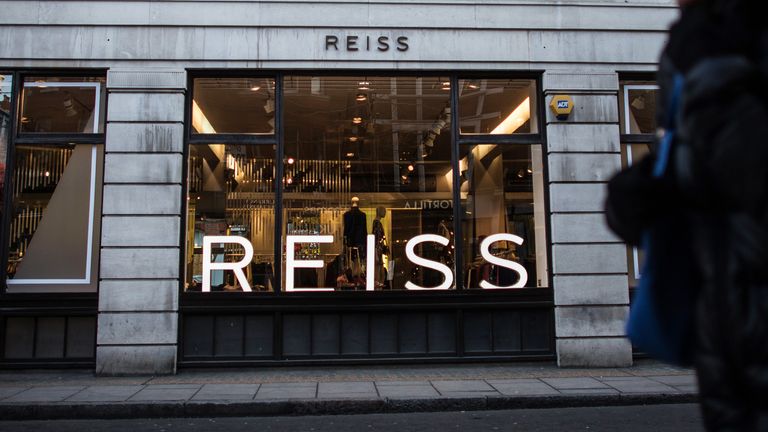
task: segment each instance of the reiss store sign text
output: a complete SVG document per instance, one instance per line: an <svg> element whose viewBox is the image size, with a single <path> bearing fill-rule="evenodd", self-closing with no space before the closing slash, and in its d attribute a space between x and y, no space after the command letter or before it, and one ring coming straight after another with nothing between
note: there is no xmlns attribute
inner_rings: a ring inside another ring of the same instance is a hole
<svg viewBox="0 0 768 432"><path fill-rule="evenodd" d="M233 271L244 292L251 292L252 290L243 270L253 259L254 251L250 242L245 238L237 236L204 236L203 241L203 275L202 292L211 292L211 271L220 270ZM321 268L326 264L321 260L298 260L293 252L297 244L308 243L333 243L333 235L286 235L285 282L286 292L308 291L334 291L334 288L322 288L295 287L294 271L299 268ZM406 258L416 265L443 273L444 279L440 285L433 287L422 287L408 280L405 284L406 290L448 290L453 286L454 280L452 269L442 263L417 256L414 249L421 243L434 242L446 247L450 241L445 237L433 234L424 234L411 238L406 245ZM480 244L480 255L489 263L515 271L519 274L519 280L512 286L499 286L482 279L478 284L484 289L524 288L528 278L525 268L519 263L495 256L490 251L490 246L495 242L508 241L519 245L523 245L523 238L512 234L500 233L487 236ZM243 247L244 255L239 262L211 262L212 245L226 244L237 244ZM366 269L374 269L375 235L367 235ZM366 271L366 291L374 291L374 271Z"/></svg>

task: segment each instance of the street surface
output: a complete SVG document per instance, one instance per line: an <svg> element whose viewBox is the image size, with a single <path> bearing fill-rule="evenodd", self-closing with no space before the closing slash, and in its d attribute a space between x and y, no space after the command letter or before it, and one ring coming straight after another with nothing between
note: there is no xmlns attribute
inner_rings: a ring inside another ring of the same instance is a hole
<svg viewBox="0 0 768 432"><path fill-rule="evenodd" d="M471 431L517 431L536 432L569 431L672 432L703 431L698 405L692 404L640 406L545 409L526 409L495 411L389 414L318 416L227 418L100 420L71 420L0 422L0 431L7 432L33 431L38 432L101 432L105 431L124 432L198 432L207 431L244 432L303 432L339 432L384 431L389 432L466 430Z"/></svg>

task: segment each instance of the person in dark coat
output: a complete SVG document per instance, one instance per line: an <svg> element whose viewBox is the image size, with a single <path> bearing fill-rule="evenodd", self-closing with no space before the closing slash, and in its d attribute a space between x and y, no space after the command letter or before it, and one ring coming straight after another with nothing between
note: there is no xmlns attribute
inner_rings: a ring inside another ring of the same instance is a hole
<svg viewBox="0 0 768 432"><path fill-rule="evenodd" d="M689 215L691 235L700 285L696 300L694 357L705 424L708 430L768 431L768 36L765 0L681 0L681 17L671 28L669 39L661 58L659 74L660 96L658 103L660 118L668 114L664 105L672 89L672 77L678 74L684 77L681 106L677 113L677 138L685 146L676 146L670 160L671 178L659 179L651 178L654 155L621 172L610 182L606 213L609 225L628 243L638 244L642 232L669 209L680 208Z"/></svg>
<svg viewBox="0 0 768 432"><path fill-rule="evenodd" d="M343 229L345 245L348 247L358 248L358 252L362 258L365 256L366 237L367 235L366 216L359 208L359 198L353 196L350 209L343 214Z"/></svg>

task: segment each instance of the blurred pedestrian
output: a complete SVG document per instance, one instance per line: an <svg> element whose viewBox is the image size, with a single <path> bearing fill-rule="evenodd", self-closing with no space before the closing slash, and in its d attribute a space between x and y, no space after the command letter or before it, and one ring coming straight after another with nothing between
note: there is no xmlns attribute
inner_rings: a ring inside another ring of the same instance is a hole
<svg viewBox="0 0 768 432"><path fill-rule="evenodd" d="M768 40L766 0L680 0L681 16L672 27L659 66L659 119L671 115L676 124L675 141L683 144L672 147L665 180L654 178L655 154L620 173L610 182L607 214L609 225L629 243L639 244L643 232L671 210L682 210L690 222L690 245L696 270L697 294L695 299L693 359L697 372L705 424L709 430L768 430ZM669 105L676 80L682 83L679 108L670 113Z"/></svg>

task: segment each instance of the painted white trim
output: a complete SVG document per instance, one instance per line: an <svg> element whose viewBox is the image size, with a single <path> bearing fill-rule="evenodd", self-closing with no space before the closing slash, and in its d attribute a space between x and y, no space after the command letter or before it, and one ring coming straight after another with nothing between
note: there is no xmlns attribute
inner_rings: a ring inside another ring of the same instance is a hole
<svg viewBox="0 0 768 432"><path fill-rule="evenodd" d="M91 284L91 277L93 250L93 242L95 211L96 177L97 145L92 145L91 160L91 172L89 198L89 216L88 235L85 276L81 279L6 279L7 285L56 285Z"/></svg>

